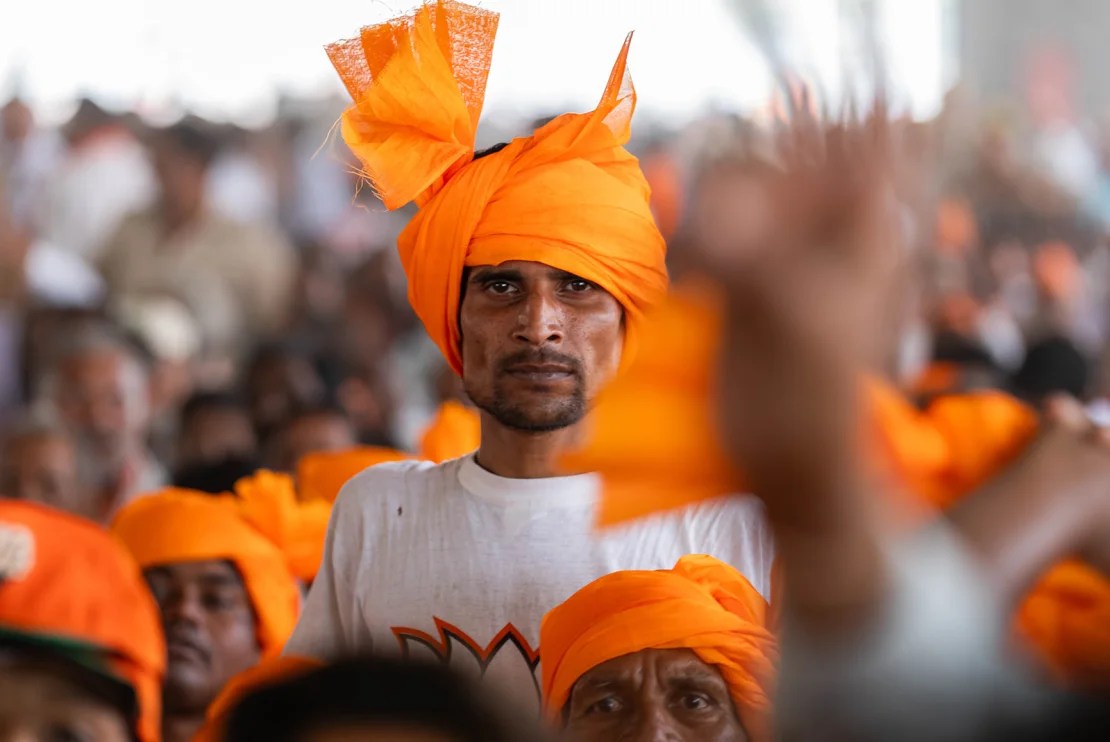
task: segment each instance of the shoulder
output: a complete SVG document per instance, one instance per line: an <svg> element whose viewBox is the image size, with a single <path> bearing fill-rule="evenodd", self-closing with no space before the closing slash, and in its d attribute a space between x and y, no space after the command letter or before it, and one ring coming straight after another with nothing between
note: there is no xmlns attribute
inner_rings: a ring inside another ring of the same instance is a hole
<svg viewBox="0 0 1110 742"><path fill-rule="evenodd" d="M449 461L440 464L424 461L411 460L378 464L368 468L356 475L343 486L335 504L336 511L360 510L382 504L414 497L428 499L446 491L457 481L457 472L460 460Z"/></svg>

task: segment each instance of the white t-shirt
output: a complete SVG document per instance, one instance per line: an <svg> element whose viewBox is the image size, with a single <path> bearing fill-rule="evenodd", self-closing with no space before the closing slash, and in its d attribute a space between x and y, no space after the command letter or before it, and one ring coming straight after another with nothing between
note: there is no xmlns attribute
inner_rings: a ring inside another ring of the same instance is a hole
<svg viewBox="0 0 1110 742"><path fill-rule="evenodd" d="M483 470L472 455L437 465L424 462L389 463L367 469L345 485L332 512L322 564L286 653L325 659L357 652L401 652L411 657L435 658L467 671L478 671L487 681L523 692L519 702L539 704L538 641L541 616L584 585L617 570L671 568L683 554L708 553L736 566L766 598L769 594L773 545L758 499L736 496L709 501L599 532L593 527L599 479L593 475L540 479L507 479Z"/></svg>

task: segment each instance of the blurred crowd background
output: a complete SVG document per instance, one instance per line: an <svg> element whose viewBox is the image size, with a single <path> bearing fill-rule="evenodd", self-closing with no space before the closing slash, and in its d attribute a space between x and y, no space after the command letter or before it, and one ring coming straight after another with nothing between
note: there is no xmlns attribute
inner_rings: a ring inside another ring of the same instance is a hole
<svg viewBox="0 0 1110 742"><path fill-rule="evenodd" d="M210 104L158 106L118 91L70 100L67 107L36 91L34 57L8 65L0 124L0 492L66 504L70 510L104 521L131 496L169 482L219 493L260 466L290 472L302 454L360 443L412 450L440 402L461 397L460 387L410 311L394 241L410 214L387 212L369 188L361 187L354 162L333 130L344 103L336 84L307 96L282 96L265 125L242 126ZM898 3L879 3L889 24L891 90L926 177L911 221L919 262L896 328L902 341L890 368L918 400L947 391L995 386L1035 400L1051 390L1067 390L1090 403L1092 413L1110 421L1110 365L1103 358L1110 321L1110 85L1103 89L1090 30L1110 9L1083 1L1067 14L1051 3L943 2L928 3L928 70L899 68L896 42L922 13ZM653 185L655 213L665 233L674 235L682 220L684 190L701 162L727 148L760 146L760 131L785 101L771 97L746 106L705 95L700 107L660 111L647 97L658 58L632 65L644 105L631 144ZM755 49L791 23L840 20L825 36L851 36L854 3L784 4L761 30L742 3L708 2L684 13L724 19ZM494 109L482 124L486 145L525 132L549 113L527 100L510 114ZM793 81L799 96L827 89L826 54L785 49L794 69L821 72ZM923 104L911 86L924 78L941 93ZM661 47L648 28L642 56ZM744 88L744 69L724 71ZM331 38L305 39L314 49ZM552 91L552 113L563 101Z"/></svg>

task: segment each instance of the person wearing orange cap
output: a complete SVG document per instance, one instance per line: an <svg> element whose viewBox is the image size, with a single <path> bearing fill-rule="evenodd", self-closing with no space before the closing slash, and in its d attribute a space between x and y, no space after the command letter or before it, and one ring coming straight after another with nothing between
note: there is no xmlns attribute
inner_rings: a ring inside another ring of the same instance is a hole
<svg viewBox="0 0 1110 742"><path fill-rule="evenodd" d="M0 500L0 739L94 739L100 742L158 742L162 677L165 669L165 648L155 604L145 587L137 564L116 541L94 523L37 503Z"/></svg>
<svg viewBox="0 0 1110 742"><path fill-rule="evenodd" d="M586 586L544 616L541 632L544 704L548 715L572 740L655 739L731 742L743 740L762 742L770 739L770 698L778 647L769 627L767 602L737 570L711 557L694 555L683 557L671 570L614 572Z"/></svg>
<svg viewBox="0 0 1110 742"><path fill-rule="evenodd" d="M632 357L648 326L647 313L666 293L665 244L651 213L648 185L635 158L625 150L636 97L626 67L629 42L625 41L598 106L592 112L557 116L529 135L476 154L474 145L498 15L449 0L427 2L411 15L363 29L358 39L333 45L328 50L355 103L343 116L342 133L375 190L391 210L414 201L418 209L398 241L412 306L479 411L478 451L440 464L412 461L375 466L348 481L336 502L320 569L286 653L326 658L355 651L396 649L469 667L489 682L506 684L522 704L540 707L536 675L540 617L557 602L591 580L615 570L664 568L686 553L710 553L734 565L762 592L768 592L772 549L757 501L748 497L708 501L606 535L594 532L599 482L591 473L562 471L561 455L582 433L601 389Z"/></svg>
<svg viewBox="0 0 1110 742"><path fill-rule="evenodd" d="M137 560L159 606L166 638L168 663L164 695L165 715L162 728L164 742L188 742L203 724L206 710L232 676L257 664L260 658L278 653L296 620L300 599L299 589L280 550L249 523L232 496L215 496L184 490L168 490L133 501L119 513L111 529Z"/></svg>

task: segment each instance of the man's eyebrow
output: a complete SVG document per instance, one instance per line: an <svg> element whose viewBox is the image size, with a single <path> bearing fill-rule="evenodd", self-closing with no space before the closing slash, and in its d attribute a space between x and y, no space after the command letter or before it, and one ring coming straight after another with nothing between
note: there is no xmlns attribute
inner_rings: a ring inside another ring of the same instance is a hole
<svg viewBox="0 0 1110 742"><path fill-rule="evenodd" d="M553 269L548 275L549 278L560 281L585 281L588 283L594 283L578 275L565 270Z"/></svg>
<svg viewBox="0 0 1110 742"><path fill-rule="evenodd" d="M499 281L519 282L523 279L523 275L517 270L491 267L492 268L477 269L473 271L470 277L470 282L475 284Z"/></svg>

